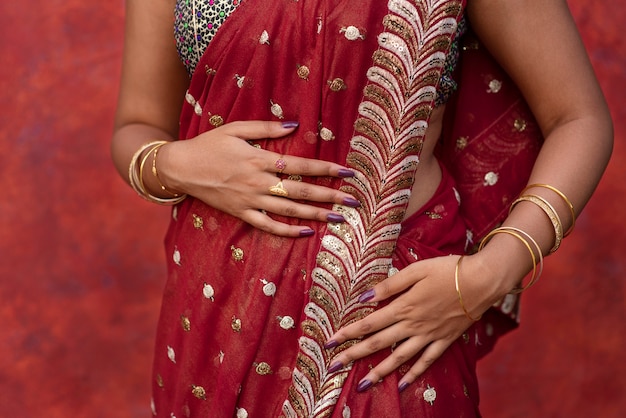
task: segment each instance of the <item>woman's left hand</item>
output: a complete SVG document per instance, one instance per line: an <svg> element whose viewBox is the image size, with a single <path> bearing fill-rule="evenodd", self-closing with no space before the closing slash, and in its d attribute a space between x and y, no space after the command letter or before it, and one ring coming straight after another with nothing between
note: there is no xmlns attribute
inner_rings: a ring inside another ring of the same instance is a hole
<svg viewBox="0 0 626 418"><path fill-rule="evenodd" d="M421 355L399 382L399 389L403 390L420 376L472 323L461 307L455 285L455 269L459 256L444 256L413 263L361 295L361 301L381 301L400 294L387 305L356 322L337 331L327 342L326 347L330 348L349 340L366 336L363 340L340 353L331 364L330 369L336 370L354 361L398 343L390 355L372 369L359 383L357 390L364 391L423 350ZM491 293L495 291L483 275L476 274L477 263L472 263L474 256L463 257L459 274L461 289L466 308L472 318L478 318L499 298Z"/></svg>

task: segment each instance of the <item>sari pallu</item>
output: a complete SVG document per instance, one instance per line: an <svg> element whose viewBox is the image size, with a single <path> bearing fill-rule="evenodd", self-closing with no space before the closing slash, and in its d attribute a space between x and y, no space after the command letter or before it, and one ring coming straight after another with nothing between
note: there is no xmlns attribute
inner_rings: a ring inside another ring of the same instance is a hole
<svg viewBox="0 0 626 418"><path fill-rule="evenodd" d="M363 395L355 392L356 385L370 367L390 354L387 349L332 374L327 371L333 357L350 343L329 351L322 346L332 332L374 311L375 304L358 304L358 296L394 271L417 259L466 251L466 233L449 177L429 205L434 213L446 206L446 214L402 222L442 66L464 4L460 1L402 2L365 1L354 7L354 1L299 1L244 1L219 30L195 69L181 117L181 139L192 138L224 123L239 120L298 120L301 127L291 136L252 144L278 153L339 162L357 171L353 179L305 178L301 180L345 190L362 201L362 208L334 207L348 219L345 224L329 224L275 217L283 221L311 226L317 234L309 239L290 239L269 235L191 198L174 208L166 240L168 272L157 336L154 369L154 414L161 417L389 416L477 416L479 403L474 365L490 337L497 336L493 323L479 322L460 339L411 387L399 395L397 385L405 366ZM289 178L289 166L282 177Z"/></svg>

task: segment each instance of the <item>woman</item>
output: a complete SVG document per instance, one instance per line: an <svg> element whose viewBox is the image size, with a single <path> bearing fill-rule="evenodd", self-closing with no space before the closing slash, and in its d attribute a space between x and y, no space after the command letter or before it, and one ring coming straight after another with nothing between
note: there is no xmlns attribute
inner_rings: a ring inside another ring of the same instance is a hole
<svg viewBox="0 0 626 418"><path fill-rule="evenodd" d="M324 416L479 416L475 364L516 321L516 293L528 288L539 277L544 256L556 250L600 180L612 148L612 126L606 105L564 0L517 0L365 1L317 0L297 1L251 0L236 1L128 0L123 74L112 151L117 169L145 199L174 206L166 243L168 274L155 351L153 405L155 416L267 417ZM176 43L170 39L174 17Z"/></svg>

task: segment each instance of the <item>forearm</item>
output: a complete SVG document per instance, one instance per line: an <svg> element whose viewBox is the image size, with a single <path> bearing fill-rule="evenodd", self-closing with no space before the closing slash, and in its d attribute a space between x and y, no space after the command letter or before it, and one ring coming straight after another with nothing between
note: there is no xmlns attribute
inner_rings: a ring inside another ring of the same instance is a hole
<svg viewBox="0 0 626 418"><path fill-rule="evenodd" d="M564 194L573 206L575 215L579 215L590 198L606 168L612 150L613 136L612 124L607 109L601 108L594 114L558 125L548 135L531 174L528 184L546 184L556 188ZM500 286L496 290L497 294L504 294L516 286L523 276L532 269L532 259L527 249L520 240L509 234L497 234L485 245L480 258L491 271L491 277L501 278ZM503 226L517 228L535 240L544 256L548 256L555 243L555 232L552 222L541 208L529 201L523 201L515 205L508 218L503 222ZM568 231L573 225L571 210L566 201L553 191L544 187L535 187L523 193L538 196L546 200L554 207L563 226L563 231ZM534 244L530 241L531 247L535 251ZM539 259L538 250L535 256Z"/></svg>
<svg viewBox="0 0 626 418"><path fill-rule="evenodd" d="M129 184L129 168L133 157L140 148L144 145L154 141L171 141L175 139L169 133L156 127L145 124L136 123L121 126L115 130L111 144L111 153L114 164L116 168L124 180ZM142 177L145 186L148 191L155 196L163 198L171 198L173 194L169 194L163 191L156 176L151 174L152 158L146 159L146 166ZM145 150L138 159L140 162L149 150Z"/></svg>

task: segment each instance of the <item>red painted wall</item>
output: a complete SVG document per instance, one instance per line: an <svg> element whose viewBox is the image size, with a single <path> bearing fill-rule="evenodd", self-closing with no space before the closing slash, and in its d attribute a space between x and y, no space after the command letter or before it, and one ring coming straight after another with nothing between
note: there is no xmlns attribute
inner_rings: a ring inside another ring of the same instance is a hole
<svg viewBox="0 0 626 418"><path fill-rule="evenodd" d="M0 7L0 417L149 417L149 393L152 344L164 274L161 242L168 215L167 210L141 201L117 176L110 161L108 149L119 74L123 29L123 1L36 0L28 2L2 1ZM626 226L622 217L626 210L626 47L624 32L626 9L611 2L569 1L611 107L616 124L616 150L605 179L577 225L577 229L555 256L549 257L542 281L523 297L523 326L501 342L495 353L480 365L484 417L620 417L626 412L626 365L621 354L626 343L625 274Z"/></svg>

